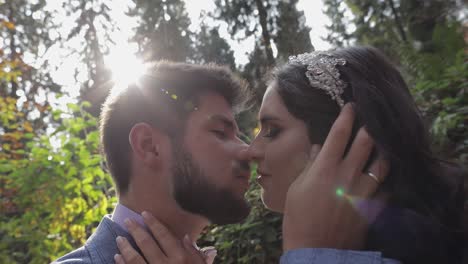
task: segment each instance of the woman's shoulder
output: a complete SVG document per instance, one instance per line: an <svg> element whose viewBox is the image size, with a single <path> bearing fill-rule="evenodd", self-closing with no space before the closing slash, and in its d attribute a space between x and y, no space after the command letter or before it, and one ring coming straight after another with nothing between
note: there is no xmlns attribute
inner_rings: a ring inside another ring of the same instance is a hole
<svg viewBox="0 0 468 264"><path fill-rule="evenodd" d="M400 260L404 263L443 263L450 259L460 259L461 245L456 246L460 239L451 231L437 221L429 217L407 208L391 207L386 207L379 215L369 229L369 233L367 243L367 248L371 250L377 250L381 251L384 257L392 258Z"/></svg>

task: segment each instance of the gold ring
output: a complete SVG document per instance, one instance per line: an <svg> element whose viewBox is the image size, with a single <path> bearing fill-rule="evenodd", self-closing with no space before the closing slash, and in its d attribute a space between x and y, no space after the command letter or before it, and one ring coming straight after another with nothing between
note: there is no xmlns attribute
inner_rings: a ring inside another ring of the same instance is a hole
<svg viewBox="0 0 468 264"><path fill-rule="evenodd" d="M372 172L369 171L365 173L379 184L381 183L380 179L374 174Z"/></svg>

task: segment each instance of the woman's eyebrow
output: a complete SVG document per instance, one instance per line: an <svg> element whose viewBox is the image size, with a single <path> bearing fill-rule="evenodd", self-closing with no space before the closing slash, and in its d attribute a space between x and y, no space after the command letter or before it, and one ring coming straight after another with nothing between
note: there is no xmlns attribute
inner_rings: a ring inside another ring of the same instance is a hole
<svg viewBox="0 0 468 264"><path fill-rule="evenodd" d="M281 119L279 118L274 116L268 115L262 115L264 116L260 117L260 122L261 124L265 123L269 121L278 121Z"/></svg>

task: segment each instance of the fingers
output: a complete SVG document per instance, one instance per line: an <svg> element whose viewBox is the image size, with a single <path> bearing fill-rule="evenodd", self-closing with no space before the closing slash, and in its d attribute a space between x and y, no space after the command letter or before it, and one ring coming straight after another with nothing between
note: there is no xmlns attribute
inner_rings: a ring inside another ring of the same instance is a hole
<svg viewBox="0 0 468 264"><path fill-rule="evenodd" d="M215 258L217 254L217 250L213 247L207 247L203 248L199 251L205 255L205 261L207 264L211 264L213 263Z"/></svg>
<svg viewBox="0 0 468 264"><path fill-rule="evenodd" d="M379 155L377 159L372 163L368 170L368 172L375 176L376 177L378 181L375 180L375 179L368 175L366 175L368 179L362 181L366 182L369 187L369 194L374 194L377 189L384 181L389 173L390 169L390 164L388 160L382 155Z"/></svg>
<svg viewBox="0 0 468 264"><path fill-rule="evenodd" d="M113 256L115 257L114 258L115 264L125 264L125 262L122 256L123 255L117 254Z"/></svg>
<svg viewBox="0 0 468 264"><path fill-rule="evenodd" d="M368 172L362 172L358 179L354 183L352 192L353 194L363 198L367 198L371 196L376 192L378 188L383 182L387 176L390 170L390 165L388 160L379 155L375 161L370 165ZM369 172L377 178L378 182L372 177L367 173Z"/></svg>
<svg viewBox="0 0 468 264"><path fill-rule="evenodd" d="M154 236L156 237L161 249L165 254L167 256L171 256L178 255L180 252L181 245L178 239L160 222L148 212L143 212L142 215L145 223L151 231Z"/></svg>
<svg viewBox="0 0 468 264"><path fill-rule="evenodd" d="M310 153L309 158L310 163L313 163L317 157L321 149L321 145L317 144L313 144L315 145L312 145Z"/></svg>
<svg viewBox="0 0 468 264"><path fill-rule="evenodd" d="M134 239L137 245L143 254L145 258L149 260L156 259L165 259L166 256L154 239L151 235L138 224L132 220L127 219L125 222L126 228L127 226L129 232ZM125 261L127 261L124 256Z"/></svg>
<svg viewBox="0 0 468 264"><path fill-rule="evenodd" d="M353 108L351 104L346 104L343 108L340 114L334 123L328 135L320 153L317 157L317 160L321 160L324 159L323 162L333 162L334 164L338 163L341 159L345 150L351 134L355 115Z"/></svg>
<svg viewBox="0 0 468 264"><path fill-rule="evenodd" d="M309 153L309 157L307 162L301 174L296 178L295 182L298 184L302 183L307 180L309 170L315 161L321 149L321 145L317 144L313 144Z"/></svg>
<svg viewBox="0 0 468 264"><path fill-rule="evenodd" d="M185 237L182 242L175 237L169 230L148 212L143 212L142 215L145 223L155 237L157 237L157 241L145 230L133 220L126 220L125 224L129 232L134 239L143 256L133 248L125 238L119 237L116 239L121 255L117 254L113 257L117 264L134 264L147 263L146 260L150 263L157 261L156 263L201 263L205 264L208 258L196 248L195 248L187 235ZM211 260L215 258L213 256Z"/></svg>
<svg viewBox="0 0 468 264"><path fill-rule="evenodd" d="M198 256L198 260L197 264L199 262L201 263L206 261L207 257L206 255L205 255L197 249L194 246L187 235L185 235L185 237L183 239L183 245L186 251L187 250L190 254L188 255L194 256L196 259L196 256ZM195 262L194 258L191 263L195 263Z"/></svg>
<svg viewBox="0 0 468 264"><path fill-rule="evenodd" d="M378 178L381 183L384 182L390 171L390 164L389 160L385 158L381 153L376 160L371 164L369 168L369 172L371 172L378 177Z"/></svg>
<svg viewBox="0 0 468 264"><path fill-rule="evenodd" d="M373 223L384 207L383 201L378 198L374 199L372 198L375 193L379 187L383 182L387 176L390 170L390 165L389 161L385 159L382 155L379 155L377 159L373 162L367 172L363 172L354 185L352 190L352 194L359 199L355 199L355 205L361 215L366 219L367 223ZM378 181L377 181L367 173L369 172L376 177L377 177Z"/></svg>
<svg viewBox="0 0 468 264"><path fill-rule="evenodd" d="M344 185L347 186L351 185L355 180L354 178L360 176L363 168L367 162L370 154L374 145L374 141L367 132L365 128L360 128L353 142L351 147L344 160L342 169L346 171L344 181Z"/></svg>
<svg viewBox="0 0 468 264"><path fill-rule="evenodd" d="M116 240L121 255L117 254L114 257L115 262L119 264L146 264L146 262L143 258L130 244L127 240L126 238L118 236Z"/></svg>

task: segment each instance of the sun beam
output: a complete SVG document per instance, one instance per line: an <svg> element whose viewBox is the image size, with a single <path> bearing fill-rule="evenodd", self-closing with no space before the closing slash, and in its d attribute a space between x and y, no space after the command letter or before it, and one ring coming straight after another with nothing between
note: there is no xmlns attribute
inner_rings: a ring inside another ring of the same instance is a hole
<svg viewBox="0 0 468 264"><path fill-rule="evenodd" d="M134 54L135 47L129 44L114 47L109 54L109 55L104 58L106 66L110 69L112 76L112 80L115 84L112 92L118 92L127 87L132 83L134 83L146 72L147 68L145 64L137 58Z"/></svg>

